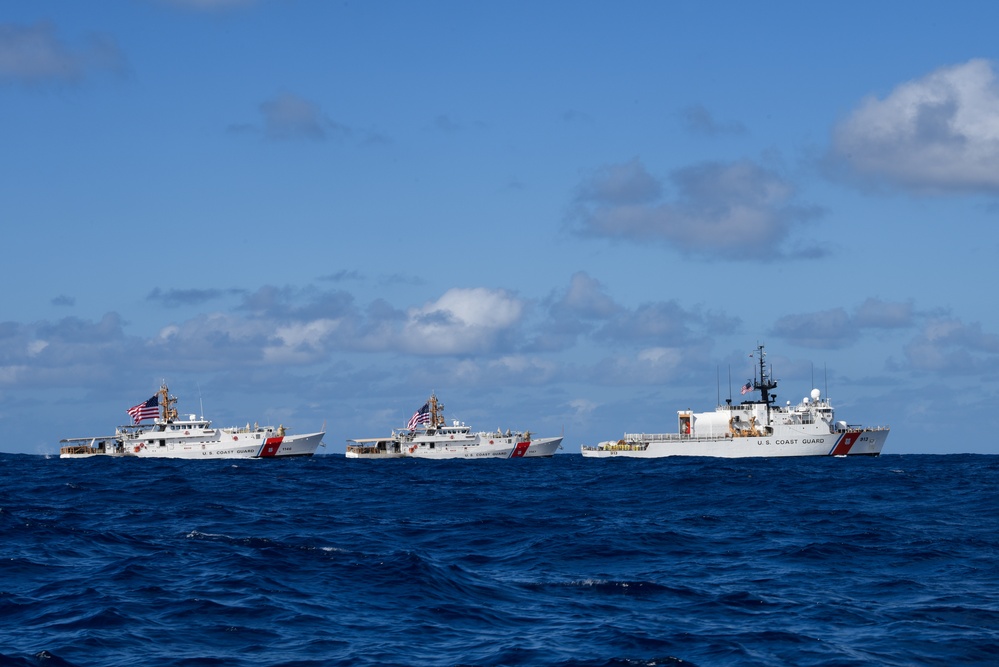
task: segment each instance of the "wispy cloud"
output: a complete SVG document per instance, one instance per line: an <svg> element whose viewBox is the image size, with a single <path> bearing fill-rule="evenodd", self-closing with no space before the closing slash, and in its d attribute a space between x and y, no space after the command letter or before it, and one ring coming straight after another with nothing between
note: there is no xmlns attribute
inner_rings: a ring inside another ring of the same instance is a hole
<svg viewBox="0 0 999 667"><path fill-rule="evenodd" d="M742 123L735 121L718 121L703 105L693 105L683 109L680 113L680 117L689 132L704 136L741 135L747 134L747 129Z"/></svg>
<svg viewBox="0 0 999 667"><path fill-rule="evenodd" d="M241 294L243 290L197 289L168 289L154 288L146 297L147 301L158 303L167 307L194 306L202 305L208 302L216 300L228 295Z"/></svg>
<svg viewBox="0 0 999 667"><path fill-rule="evenodd" d="M440 114L433 120L433 127L438 130L447 133L455 133L460 131L464 128L461 124L446 114Z"/></svg>
<svg viewBox="0 0 999 667"><path fill-rule="evenodd" d="M283 141L296 140L322 141L327 137L327 133L349 134L348 128L328 118L317 104L293 93L284 92L260 104L260 111L263 116L265 136L270 139Z"/></svg>
<svg viewBox="0 0 999 667"><path fill-rule="evenodd" d="M191 9L201 11L211 11L235 9L259 4L264 0L157 0L162 3L187 9Z"/></svg>
<svg viewBox="0 0 999 667"><path fill-rule="evenodd" d="M26 25L0 24L0 82L14 82L32 86L57 83L64 84L79 83L96 72L105 71L120 73L125 70L125 60L115 42L107 36L94 34L87 36L82 46L74 46L60 39L54 26L49 23Z"/></svg>
<svg viewBox="0 0 999 667"><path fill-rule="evenodd" d="M74 306L76 302L75 297L64 295L60 295L53 298L50 303L56 306L65 307Z"/></svg>

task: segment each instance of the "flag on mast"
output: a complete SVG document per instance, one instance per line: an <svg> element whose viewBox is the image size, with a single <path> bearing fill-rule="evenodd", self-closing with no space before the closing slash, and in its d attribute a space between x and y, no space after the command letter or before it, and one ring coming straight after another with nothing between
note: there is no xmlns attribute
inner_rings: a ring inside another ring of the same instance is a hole
<svg viewBox="0 0 999 667"><path fill-rule="evenodd" d="M423 407L418 410L410 419L407 428L411 430L420 424L427 424L431 422L431 419L429 403L425 403Z"/></svg>
<svg viewBox="0 0 999 667"><path fill-rule="evenodd" d="M127 412L133 419L133 424L137 424L146 419L154 419L159 416L158 401L158 395L154 395L149 399L128 409Z"/></svg>

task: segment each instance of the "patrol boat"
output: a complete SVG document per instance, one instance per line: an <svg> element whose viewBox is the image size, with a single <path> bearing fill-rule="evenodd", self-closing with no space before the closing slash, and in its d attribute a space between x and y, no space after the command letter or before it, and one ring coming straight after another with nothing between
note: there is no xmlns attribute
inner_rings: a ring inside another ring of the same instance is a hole
<svg viewBox="0 0 999 667"><path fill-rule="evenodd" d="M600 442L597 446L581 446L583 457L628 457L651 458L671 456L694 456L736 458L752 457L835 456L879 456L889 433L889 426L865 427L835 420L833 406L816 388L797 405L780 406L775 404L776 395L771 393L778 385L766 368L764 345L758 345L757 352L759 363L759 376L742 387L742 394L759 390L761 398L732 405L731 399L711 412L678 411L678 432L662 434L625 434L621 440Z"/></svg>
<svg viewBox="0 0 999 667"><path fill-rule="evenodd" d="M443 416L443 405L433 393L425 405L412 416L406 428L393 430L391 437L350 439L345 454L346 458L380 459L409 457L427 459L458 459L550 457L561 447L562 437L534 438L529 431L518 431L472 432L471 427L459 421L452 421L451 425L447 425Z"/></svg>
<svg viewBox="0 0 999 667"><path fill-rule="evenodd" d="M255 426L215 428L210 421L192 414L182 419L174 406L177 402L164 383L152 398L128 410L135 423L117 427L114 435L65 439L60 442L69 444L61 448L60 458L85 458L95 456L122 456L144 458L212 459L277 458L314 455L325 434L325 429L319 432L299 435L288 435L283 426ZM140 424L146 419L154 419L152 424Z"/></svg>

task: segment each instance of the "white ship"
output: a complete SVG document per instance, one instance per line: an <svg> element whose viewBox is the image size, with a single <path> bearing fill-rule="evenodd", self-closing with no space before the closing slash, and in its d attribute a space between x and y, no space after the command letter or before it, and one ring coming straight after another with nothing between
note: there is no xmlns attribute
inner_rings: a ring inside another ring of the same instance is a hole
<svg viewBox="0 0 999 667"><path fill-rule="evenodd" d="M389 438L348 439L346 458L383 459L387 458L460 459L550 457L561 447L562 437L533 438L531 433L517 431L473 432L468 425L454 420L451 425L446 425L443 415L443 405L433 393L427 403L414 414L406 428L394 430Z"/></svg>
<svg viewBox="0 0 999 667"><path fill-rule="evenodd" d="M751 457L834 456L879 455L889 434L888 426L864 427L834 420L834 409L816 388L797 405L778 406L771 391L778 386L766 369L764 345L757 348L759 360L759 378L746 383L742 392L760 391L760 398L732 406L731 399L711 412L678 411L678 432L665 434L625 434L621 440L602 442L595 446L582 445L581 452L584 457L632 457L651 458L671 456L695 456L737 458Z"/></svg>
<svg viewBox="0 0 999 667"><path fill-rule="evenodd" d="M71 438L62 440L66 445L61 448L60 458L84 458L94 456L121 456L145 458L208 459L277 458L313 455L322 441L325 431L300 435L287 435L283 426L257 426L214 428L210 421L192 414L185 419L179 416L174 406L177 401L164 384L153 398L128 410L135 423L117 427L114 435L83 438ZM140 424L146 419L154 419L152 424Z"/></svg>

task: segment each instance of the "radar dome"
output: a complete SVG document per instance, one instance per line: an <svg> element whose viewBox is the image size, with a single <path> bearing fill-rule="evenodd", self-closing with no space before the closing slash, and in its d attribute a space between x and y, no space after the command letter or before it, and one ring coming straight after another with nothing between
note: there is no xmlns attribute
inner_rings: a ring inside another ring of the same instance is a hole
<svg viewBox="0 0 999 667"><path fill-rule="evenodd" d="M811 392L811 396L813 400L818 400L821 394L820 390L816 388L812 388L814 389Z"/></svg>

